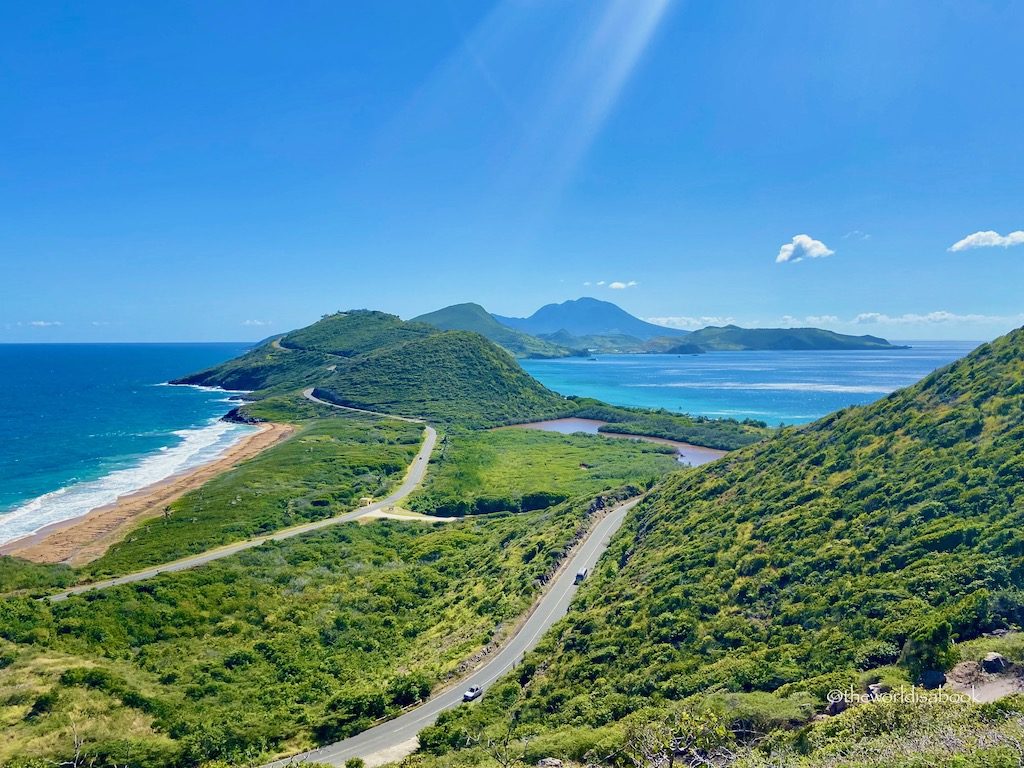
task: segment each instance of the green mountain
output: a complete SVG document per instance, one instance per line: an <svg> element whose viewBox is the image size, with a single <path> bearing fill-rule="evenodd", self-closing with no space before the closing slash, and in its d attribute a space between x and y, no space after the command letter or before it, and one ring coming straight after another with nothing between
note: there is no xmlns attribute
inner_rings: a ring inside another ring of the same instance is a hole
<svg viewBox="0 0 1024 768"><path fill-rule="evenodd" d="M891 684L925 680L954 661L952 644L1024 622L1024 330L1019 329L914 385L869 406L846 409L801 429L789 429L698 471L670 476L634 511L579 594L574 608L494 697L489 723L515 722L522 733L553 733L548 743L581 755L591 746L611 752L630 725L611 726L644 707L666 710L686 698L690 714L715 701L736 728L762 730L766 723L804 723L824 709L826 692L881 680ZM422 739L443 752L461 728L486 729L483 713L453 715ZM841 735L841 718L828 732Z"/></svg>
<svg viewBox="0 0 1024 768"><path fill-rule="evenodd" d="M326 316L313 325L278 337L229 362L172 382L252 390L256 399L314 386L322 398L362 408L476 426L486 426L560 415L573 410L571 405L524 372L509 354L478 334L461 331L441 331L425 323L407 322L382 312L359 310Z"/></svg>
<svg viewBox="0 0 1024 768"><path fill-rule="evenodd" d="M817 328L747 329L732 325L721 327L711 326L694 332L685 340L689 344L696 345L707 351L768 350L836 350L859 349L899 349L906 348L892 345L887 340L869 335L857 336L841 334Z"/></svg>
<svg viewBox="0 0 1024 768"><path fill-rule="evenodd" d="M642 341L661 336L686 336L688 331L660 326L639 319L612 303L587 297L558 304L550 304L541 308L528 318L518 318L494 316L498 322L511 328L539 336L563 332L575 337L604 336L632 337Z"/></svg>
<svg viewBox="0 0 1024 768"><path fill-rule="evenodd" d="M574 354L572 349L541 339L505 326L500 323L478 303L464 303L451 306L416 317L411 322L425 323L443 330L460 330L478 333L507 350L517 357L530 358L554 358L570 356Z"/></svg>

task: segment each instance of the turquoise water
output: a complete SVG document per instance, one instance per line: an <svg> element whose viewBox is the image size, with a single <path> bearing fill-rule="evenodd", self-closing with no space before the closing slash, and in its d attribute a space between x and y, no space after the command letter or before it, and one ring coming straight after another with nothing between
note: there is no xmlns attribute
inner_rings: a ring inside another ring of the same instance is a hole
<svg viewBox="0 0 1024 768"><path fill-rule="evenodd" d="M597 355L594 359L522 360L522 367L550 388L562 394L594 397L617 405L651 407L714 417L755 418L773 425L806 423L843 407L871 402L902 387L913 384L932 371L962 357L976 347L979 342L899 342L912 347L902 350L824 351L717 352L700 355Z"/></svg>
<svg viewBox="0 0 1024 768"><path fill-rule="evenodd" d="M0 486L0 543L22 537L50 523L73 518L128 493L213 458L253 429L218 421L235 404L224 391L162 385L165 381L236 356L251 345L237 344L0 345Z"/></svg>

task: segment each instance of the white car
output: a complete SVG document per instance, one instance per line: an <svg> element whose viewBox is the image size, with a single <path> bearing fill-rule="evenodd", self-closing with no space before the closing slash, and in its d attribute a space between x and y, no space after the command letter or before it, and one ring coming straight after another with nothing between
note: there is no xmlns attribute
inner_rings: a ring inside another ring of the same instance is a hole
<svg viewBox="0 0 1024 768"><path fill-rule="evenodd" d="M469 688L463 695L463 702L469 702L481 696L483 691L482 686L474 685Z"/></svg>

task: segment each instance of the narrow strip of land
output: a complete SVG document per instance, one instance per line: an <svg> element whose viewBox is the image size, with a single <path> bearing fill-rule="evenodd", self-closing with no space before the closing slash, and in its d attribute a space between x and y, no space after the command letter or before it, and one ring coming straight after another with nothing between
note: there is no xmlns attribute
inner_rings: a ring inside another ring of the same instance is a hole
<svg viewBox="0 0 1024 768"><path fill-rule="evenodd" d="M343 765L347 759L361 757L370 766L398 760L415 750L419 731L433 723L442 712L461 703L463 690L472 684L485 687L513 668L555 622L566 614L575 593L575 576L583 567L592 570L630 510L641 499L637 498L612 508L593 528L564 562L559 572L539 598L528 618L494 655L458 683L437 694L421 705L393 719L347 739L268 764L265 768L278 768L304 762Z"/></svg>
<svg viewBox="0 0 1024 768"><path fill-rule="evenodd" d="M428 425L424 425L425 434L423 444L407 471L402 483L384 499L340 515L283 529L272 534L231 544L175 561L114 578L82 585L46 597L53 602L64 600L73 595L104 588L146 580L163 573L175 572L190 569L261 545L267 542L283 540L327 527L355 520L365 514L392 506L405 498L420 485L426 472L430 457L437 440L437 432Z"/></svg>
<svg viewBox="0 0 1024 768"><path fill-rule="evenodd" d="M197 489L215 477L254 457L291 436L296 429L289 424L267 423L260 425L259 431L241 440L216 459L118 498L114 503L96 508L82 516L52 524L29 536L0 546L0 555L8 555L40 563L65 563L72 566L81 566L102 556L110 546L122 540L128 531L144 520L157 516L169 505L188 492Z"/></svg>

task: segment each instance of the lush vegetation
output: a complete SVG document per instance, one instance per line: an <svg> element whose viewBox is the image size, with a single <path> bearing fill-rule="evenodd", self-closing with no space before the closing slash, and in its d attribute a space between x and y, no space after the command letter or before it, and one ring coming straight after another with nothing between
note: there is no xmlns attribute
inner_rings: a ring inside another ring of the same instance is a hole
<svg viewBox="0 0 1024 768"><path fill-rule="evenodd" d="M244 765L270 754L330 741L366 728L371 722L421 698L502 632L502 627L520 615L586 523L589 503L583 502L527 513L430 526L387 521L342 526L254 549L198 569L160 576L144 583L108 589L54 604L17 597L0 598L0 764L17 765L17 758L69 759L73 750L73 729L85 742L85 753L99 765L192 766L217 758Z"/></svg>
<svg viewBox="0 0 1024 768"><path fill-rule="evenodd" d="M332 402L404 415L421 417L438 422L482 427L559 415L569 410L565 399L547 389L527 374L509 354L477 334L460 331L446 331L394 348L386 348L358 358L345 368L340 367L317 391L318 395Z"/></svg>
<svg viewBox="0 0 1024 768"><path fill-rule="evenodd" d="M404 474L422 442L422 427L403 422L356 415L336 415L332 418L312 421L292 437L233 470L219 476L171 504L164 515L141 524L102 557L86 567L85 573L93 577L127 572L176 559L224 544L265 534L281 528L337 515L355 508L362 497L382 497Z"/></svg>
<svg viewBox="0 0 1024 768"><path fill-rule="evenodd" d="M520 728L507 715L519 704L515 686L497 686L476 711L461 710L455 717L443 714L438 726L427 729L420 737L425 749L402 764L404 768L506 768L536 765L544 758L558 755L576 765L615 768L659 768L673 765L724 768L924 768L934 766L962 768L1019 768L1024 757L1024 696L1011 697L992 704L976 704L954 694L930 699L904 691L904 700L898 697L855 706L836 717L812 720L813 702L795 697L781 699L770 694L716 694L659 707L642 708L613 723L592 730L569 726L543 731ZM455 749L446 744L456 719L460 723Z"/></svg>
<svg viewBox="0 0 1024 768"><path fill-rule="evenodd" d="M575 610L550 632L500 694L499 715L487 720L485 709L448 715L425 738L437 753L459 746L466 732L482 730L489 738L512 722L515 738L546 733L593 748L643 710L668 711L678 703L726 694L767 697L763 712L784 711L807 701L818 711L828 690L924 679L958 660L952 642L969 640L988 630L1024 624L1024 364L1024 330L981 347L961 361L873 405L845 410L800 430L789 429L699 471L670 476L632 515L579 595ZM819 730L826 752L829 738L853 738L837 725Z"/></svg>
<svg viewBox="0 0 1024 768"><path fill-rule="evenodd" d="M465 303L451 306L414 318L412 322L422 322L443 330L460 330L478 333L502 347L517 357L532 358L558 358L576 354L573 350L508 327L500 323L479 304Z"/></svg>
<svg viewBox="0 0 1024 768"><path fill-rule="evenodd" d="M722 327L711 326L694 332L686 339L687 343L697 346L706 351L749 350L833 350L856 349L899 349L884 339L869 335L855 336L814 328L747 329L730 325Z"/></svg>
<svg viewBox="0 0 1024 768"><path fill-rule="evenodd" d="M732 450L750 445L766 438L771 433L764 422L753 420L718 419L674 413L666 410L652 410L608 405L596 400L585 398L570 398L576 407L575 416L610 422L598 428L602 432L657 437L725 450Z"/></svg>
<svg viewBox="0 0 1024 768"><path fill-rule="evenodd" d="M652 443L613 441L593 435L564 435L525 429L509 428L500 430L449 433L435 451L425 485L409 499L408 506L415 511L446 516L502 511L525 511L542 508L575 496L597 493L627 485L645 489L666 473L679 469L674 449Z"/></svg>
<svg viewBox="0 0 1024 768"><path fill-rule="evenodd" d="M218 367L183 378L178 383L210 385L254 390L253 399L287 394L313 386L321 397L338 404L468 426L489 426L561 415L569 410L566 401L526 374L509 354L474 332L439 330L425 323L407 322L381 312L361 310L331 315L308 327L286 334Z"/></svg>

